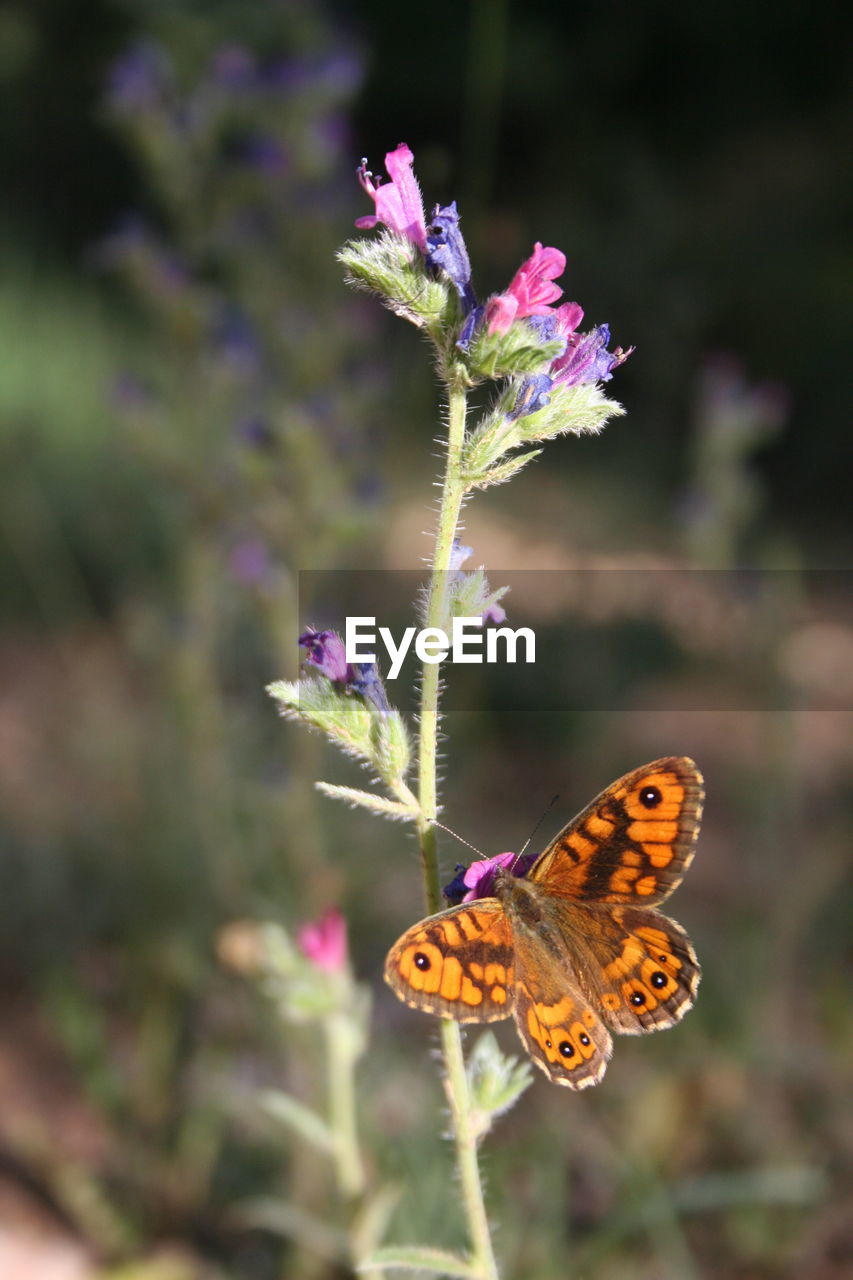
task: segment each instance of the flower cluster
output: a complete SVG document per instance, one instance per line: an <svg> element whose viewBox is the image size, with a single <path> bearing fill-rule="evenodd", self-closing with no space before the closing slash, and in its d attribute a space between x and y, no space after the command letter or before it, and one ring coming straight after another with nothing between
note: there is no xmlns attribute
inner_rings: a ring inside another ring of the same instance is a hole
<svg viewBox="0 0 853 1280"><path fill-rule="evenodd" d="M461 314L455 338L456 350L468 357L469 372L475 376L484 374L525 373L524 365L531 363L529 348L538 351L540 367L521 380L508 416L512 419L531 414L544 407L553 388L610 380L614 368L626 359L633 349L609 351L609 326L600 324L584 334L577 331L585 313L575 301L553 307L564 291L556 282L565 270L566 257L559 249L536 243L532 254L519 268L505 290L478 305L471 281L471 269L455 201L446 207L435 206L427 223L420 189L412 169L414 156L404 143L385 157L389 181L383 182L368 170L363 160L358 170L359 181L374 203L375 213L358 218L355 226L367 230L381 223L395 236L417 248L428 270L449 280L459 301ZM519 354L519 342L524 353L520 366L513 367L513 355ZM502 345L501 340L512 334L511 342ZM426 315L412 317L423 324Z"/></svg>

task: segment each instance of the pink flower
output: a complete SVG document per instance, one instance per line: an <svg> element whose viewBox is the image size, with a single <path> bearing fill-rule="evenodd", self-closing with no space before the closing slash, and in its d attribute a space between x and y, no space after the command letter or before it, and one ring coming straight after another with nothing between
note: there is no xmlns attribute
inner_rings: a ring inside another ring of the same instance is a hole
<svg viewBox="0 0 853 1280"><path fill-rule="evenodd" d="M318 968L327 972L339 972L345 967L347 956L347 932L345 919L339 909L333 907L317 920L303 925L297 932L297 943L304 956Z"/></svg>
<svg viewBox="0 0 853 1280"><path fill-rule="evenodd" d="M464 873L463 882L467 889L462 901L470 901L490 895L494 879L494 874L497 867L508 869L517 860L518 856L515 852L509 851L481 861L472 863Z"/></svg>
<svg viewBox="0 0 853 1280"><path fill-rule="evenodd" d="M358 218L355 225L361 229L370 229L381 223L397 234L406 238L416 245L423 254L427 251L426 223L421 194L417 181L412 171L413 153L402 143L385 157L386 168L391 181L382 183L367 170L365 161L359 166L358 175L361 186L375 202L375 213Z"/></svg>
<svg viewBox="0 0 853 1280"><path fill-rule="evenodd" d="M514 320L532 316L550 315L551 311L550 305L562 295L562 289L552 282L565 271L566 262L565 255L554 247L543 247L540 241L535 243L533 255L518 269L506 292L491 297L485 307L485 317L488 333L501 335L507 332Z"/></svg>

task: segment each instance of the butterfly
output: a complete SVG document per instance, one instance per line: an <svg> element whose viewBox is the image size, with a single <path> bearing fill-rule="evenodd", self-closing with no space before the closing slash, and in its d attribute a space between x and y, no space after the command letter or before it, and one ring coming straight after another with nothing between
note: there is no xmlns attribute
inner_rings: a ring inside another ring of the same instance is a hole
<svg viewBox="0 0 853 1280"><path fill-rule="evenodd" d="M612 1054L612 1034L642 1034L673 1026L693 1004L702 971L685 929L655 908L677 887L693 857L704 801L703 779L692 759L668 756L634 770L609 786L564 828L521 876L517 858L506 868L507 854L491 860L484 880L489 894L432 915L407 930L388 952L384 977L401 1000L416 1008L462 1022L488 1022L513 1017L526 1051L552 1082L578 1090L600 1083Z"/></svg>

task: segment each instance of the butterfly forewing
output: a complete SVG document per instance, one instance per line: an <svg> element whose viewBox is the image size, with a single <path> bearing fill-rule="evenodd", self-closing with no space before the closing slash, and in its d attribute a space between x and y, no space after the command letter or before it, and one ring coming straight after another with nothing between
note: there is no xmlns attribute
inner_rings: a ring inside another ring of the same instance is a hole
<svg viewBox="0 0 853 1280"><path fill-rule="evenodd" d="M426 919L408 930L389 952L385 967L385 979L400 998L411 1006L460 1021L486 1022L507 1018L512 1012L515 975L511 929L501 904L493 897L452 908Z"/></svg>
<svg viewBox="0 0 853 1280"><path fill-rule="evenodd" d="M704 800L702 777L692 760L682 757L665 757L629 773L604 791L561 831L530 870L529 877L548 894L584 902L653 906L666 898L679 883L693 856Z"/></svg>

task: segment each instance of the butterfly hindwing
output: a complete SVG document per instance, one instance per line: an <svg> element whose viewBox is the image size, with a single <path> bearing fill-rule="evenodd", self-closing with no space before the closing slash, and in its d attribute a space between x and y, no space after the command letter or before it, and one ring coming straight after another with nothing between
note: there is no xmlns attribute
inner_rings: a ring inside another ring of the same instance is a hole
<svg viewBox="0 0 853 1280"><path fill-rule="evenodd" d="M664 757L627 774L604 791L563 829L535 863L528 876L548 894L580 901L650 907L664 900L676 888L693 856L701 818L704 793L702 777L692 760L682 757Z"/></svg>
<svg viewBox="0 0 853 1280"><path fill-rule="evenodd" d="M516 974L514 1015L518 1032L530 1056L554 1083L579 1090L598 1083L602 1078L612 1051L612 1040L610 1034L588 999L583 995L569 965L548 964L548 949L529 938L516 946Z"/></svg>
<svg viewBox="0 0 853 1280"><path fill-rule="evenodd" d="M596 979L597 999L604 1020L611 1030L621 1034L640 1034L667 1028L679 1021L694 1003L701 975L701 969L688 935L680 925L657 910L619 907L605 911L596 907L579 908L590 919L586 942L594 961L590 968Z"/></svg>
<svg viewBox="0 0 853 1280"><path fill-rule="evenodd" d="M400 998L413 1007L460 1021L486 1022L507 1018L513 1010L514 971L512 933L502 905L493 897L457 906L421 921L404 933L388 954L385 966L385 979Z"/></svg>

